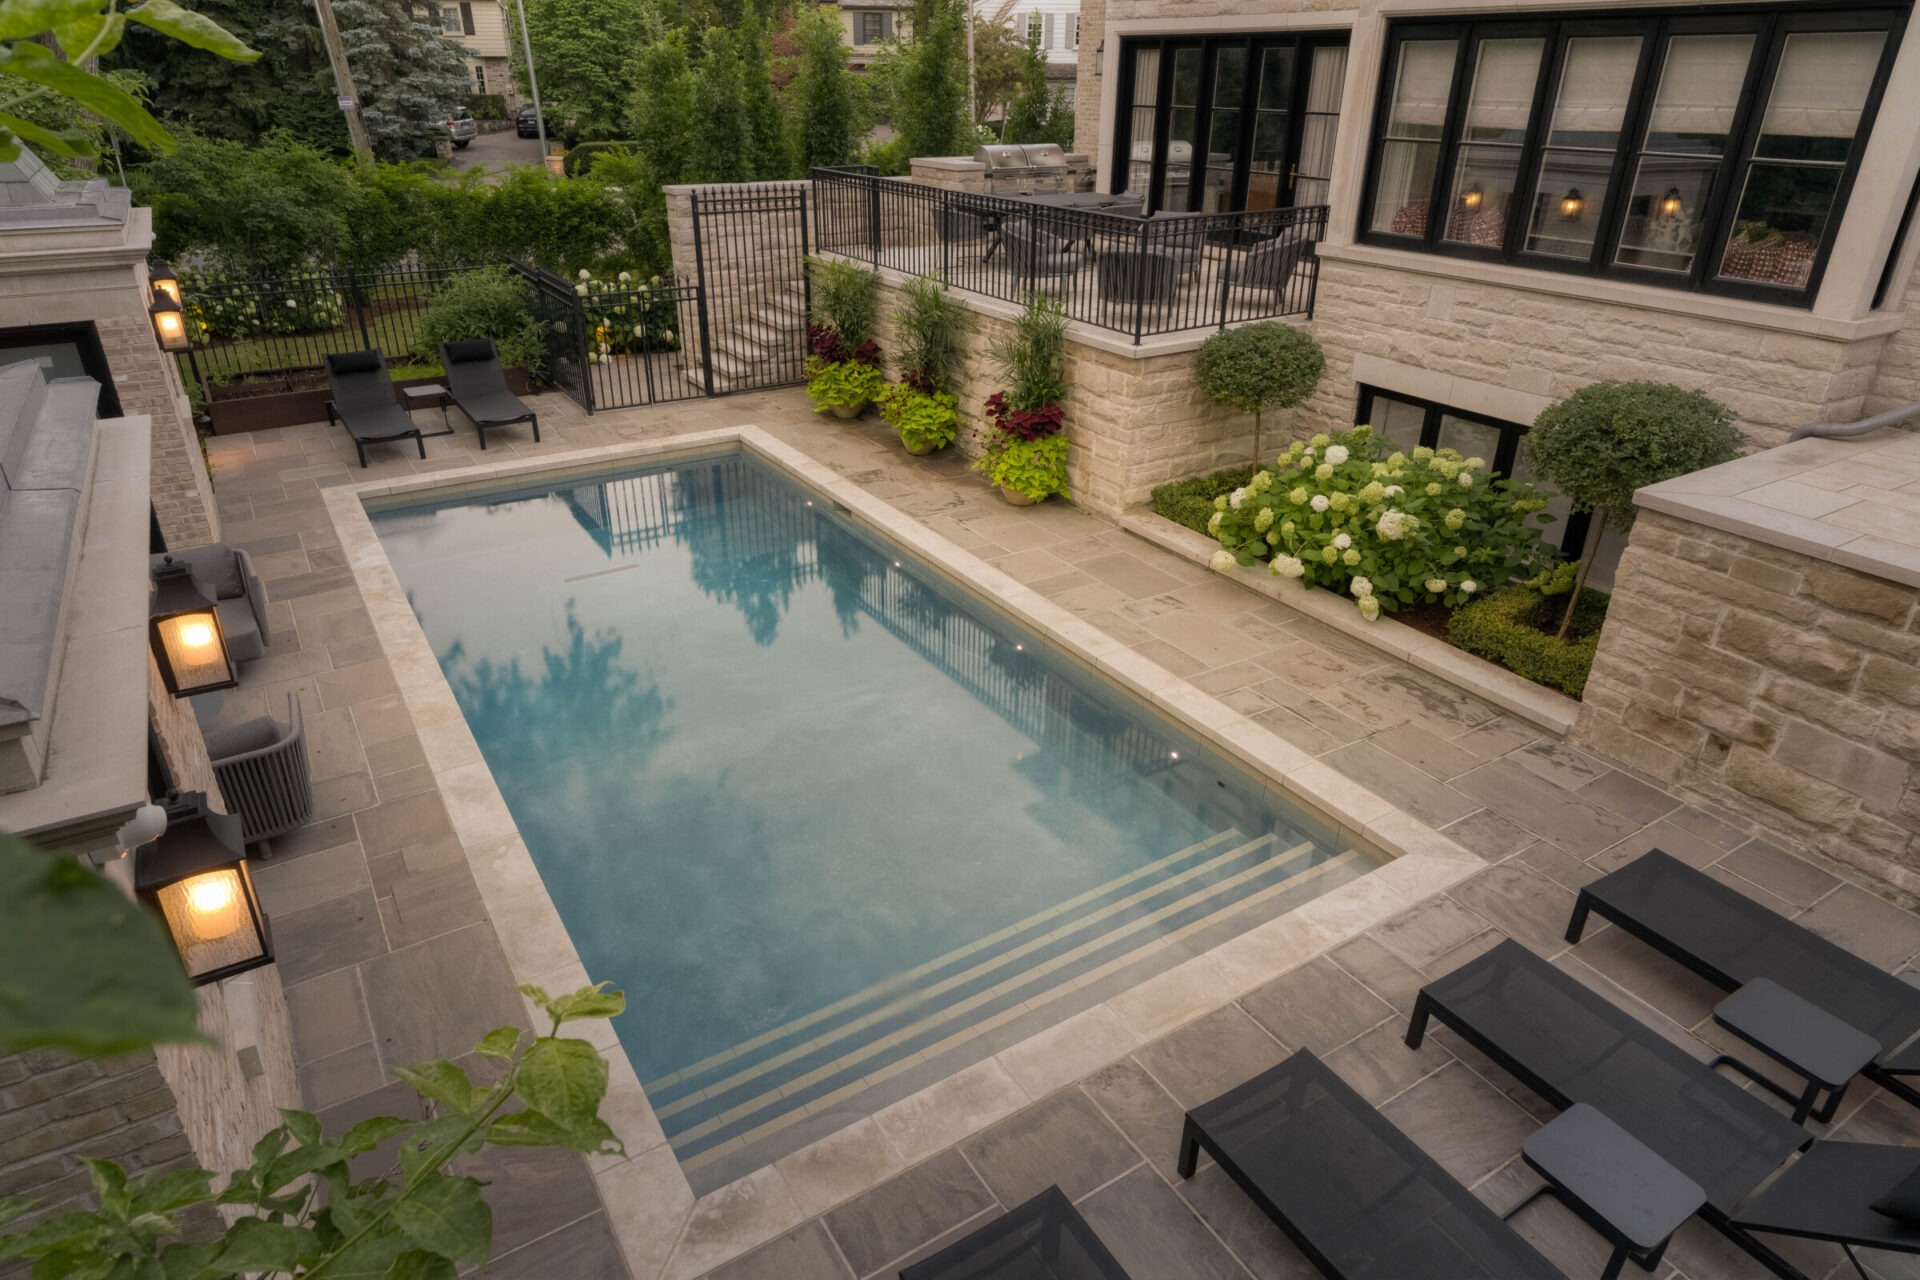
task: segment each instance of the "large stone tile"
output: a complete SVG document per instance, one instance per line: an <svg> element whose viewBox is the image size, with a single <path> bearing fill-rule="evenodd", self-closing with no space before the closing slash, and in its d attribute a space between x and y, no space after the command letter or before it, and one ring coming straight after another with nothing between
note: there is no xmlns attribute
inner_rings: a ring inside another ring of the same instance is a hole
<svg viewBox="0 0 1920 1280"><path fill-rule="evenodd" d="M1240 1002L1243 1009L1283 1043L1324 1055L1395 1014L1395 1010L1328 958L1319 958L1244 996Z"/></svg>
<svg viewBox="0 0 1920 1280"><path fill-rule="evenodd" d="M350 843L296 858L268 860L254 864L252 873L262 908L271 919L368 887L369 879L366 858L357 844Z"/></svg>
<svg viewBox="0 0 1920 1280"><path fill-rule="evenodd" d="M1641 825L1606 807L1568 792L1504 758L1488 763L1455 779L1451 785L1541 838L1550 840L1577 856L1588 857L1633 835Z"/></svg>
<svg viewBox="0 0 1920 1280"><path fill-rule="evenodd" d="M507 1024L531 1029L503 954L490 926L474 925L383 957L363 967L362 976L376 1036L385 1060L398 1065L465 1054L490 1030Z"/></svg>
<svg viewBox="0 0 1920 1280"><path fill-rule="evenodd" d="M1612 809L1633 820L1644 823L1651 823L1672 812L1680 803L1675 797L1617 770L1609 770L1577 789L1582 796Z"/></svg>
<svg viewBox="0 0 1920 1280"><path fill-rule="evenodd" d="M1508 1097L1458 1061L1444 1067L1383 1106L1380 1111L1457 1178L1470 1185L1512 1158L1528 1135L1537 1127L1532 1119Z"/></svg>
<svg viewBox="0 0 1920 1280"><path fill-rule="evenodd" d="M1373 1105L1379 1106L1449 1062L1452 1056L1442 1046L1430 1042L1419 1052L1409 1050L1404 1041L1405 1023L1398 1018L1369 1031L1350 1043L1325 1056L1325 1063Z"/></svg>
<svg viewBox="0 0 1920 1280"><path fill-rule="evenodd" d="M1575 896L1557 883L1524 866L1510 862L1493 867L1450 889L1449 894L1500 930L1546 956L1554 955L1565 948L1564 934Z"/></svg>
<svg viewBox="0 0 1920 1280"><path fill-rule="evenodd" d="M354 815L361 842L369 858L451 835L453 830L445 805L437 791L386 801Z"/></svg>
<svg viewBox="0 0 1920 1280"><path fill-rule="evenodd" d="M1506 758L1543 780L1567 790L1575 790L1586 786L1612 771L1610 766L1590 755L1558 740L1539 739L1509 754Z"/></svg>
<svg viewBox="0 0 1920 1280"><path fill-rule="evenodd" d="M1440 827L1459 820L1481 808L1481 802L1464 796L1393 755L1368 742L1357 742L1327 754L1326 762L1428 825Z"/></svg>
<svg viewBox="0 0 1920 1280"><path fill-rule="evenodd" d="M1452 737L1497 716L1489 707L1444 684L1418 674L1405 667L1395 665L1368 675L1365 679L1349 680L1334 690L1323 691L1322 696L1340 710L1382 730L1405 722L1442 737Z"/></svg>
<svg viewBox="0 0 1920 1280"><path fill-rule="evenodd" d="M822 1220L855 1273L863 1276L915 1249L963 1221L994 1205L995 1199L957 1151L947 1151L832 1211Z"/></svg>
<svg viewBox="0 0 1920 1280"><path fill-rule="evenodd" d="M1218 1165L1210 1165L1186 1180L1177 1183L1175 1190L1257 1280L1311 1280L1321 1274Z"/></svg>
<svg viewBox="0 0 1920 1280"><path fill-rule="evenodd" d="M1536 835L1490 809L1483 808L1443 828L1443 834L1490 861L1500 861L1539 841Z"/></svg>
<svg viewBox="0 0 1920 1280"><path fill-rule="evenodd" d="M709 1280L852 1280L853 1275L822 1223L815 1219L744 1256L709 1273Z"/></svg>
<svg viewBox="0 0 1920 1280"><path fill-rule="evenodd" d="M1236 1006L1230 1005L1201 1018L1138 1051L1134 1057L1185 1108L1195 1107L1279 1063L1289 1051Z"/></svg>
<svg viewBox="0 0 1920 1280"><path fill-rule="evenodd" d="M363 889L306 908L279 916L272 920L275 955L283 982L291 985L387 954L387 944L371 889Z"/></svg>
<svg viewBox="0 0 1920 1280"><path fill-rule="evenodd" d="M1077 1090L1065 1090L1016 1114L961 1145L961 1151L1002 1205L1019 1205L1053 1184L1076 1200L1141 1162L1141 1156L1090 1100Z"/></svg>
<svg viewBox="0 0 1920 1280"><path fill-rule="evenodd" d="M503 1253L538 1239L579 1220L585 1213L598 1208L598 1197L583 1155L559 1149L488 1145L472 1156L456 1162L456 1171L486 1183L485 1196L492 1210L495 1251Z"/></svg>
<svg viewBox="0 0 1920 1280"><path fill-rule="evenodd" d="M388 1080L374 1044L370 1040L340 1052L296 1066L296 1079L305 1108L316 1112L381 1088Z"/></svg>
<svg viewBox="0 0 1920 1280"><path fill-rule="evenodd" d="M1182 584L1179 580L1148 564L1136 556L1124 553L1108 553L1079 561L1076 567L1104 583L1134 598L1158 595L1178 590Z"/></svg>
<svg viewBox="0 0 1920 1280"><path fill-rule="evenodd" d="M1821 936L1885 969L1898 969L1920 950L1920 919L1853 885L1846 883L1799 916L1798 922Z"/></svg>
<svg viewBox="0 0 1920 1280"><path fill-rule="evenodd" d="M503 1255L499 1251L483 1271L488 1280L618 1280L628 1280L630 1274L605 1212L596 1212ZM840 1273L822 1273L821 1280L845 1280L844 1267ZM797 1271L791 1273L795 1280L814 1280Z"/></svg>
<svg viewBox="0 0 1920 1280"><path fill-rule="evenodd" d="M1245 1271L1194 1211L1152 1170L1143 1166L1080 1203L1081 1214L1129 1275L1157 1280L1244 1280Z"/></svg>
<svg viewBox="0 0 1920 1280"><path fill-rule="evenodd" d="M1697 1026L1727 993L1619 929L1609 928L1595 933L1590 922L1586 937L1567 953L1632 993L1682 1027Z"/></svg>
<svg viewBox="0 0 1920 1280"><path fill-rule="evenodd" d="M1439 957L1487 930L1487 921L1448 897L1436 897L1419 904L1375 929L1370 935L1374 941L1414 968L1424 971Z"/></svg>
<svg viewBox="0 0 1920 1280"><path fill-rule="evenodd" d="M1184 1123L1184 1108L1137 1063L1129 1059L1102 1070L1081 1083L1082 1090L1149 1161L1167 1177L1174 1176L1178 1159L1178 1147Z"/></svg>
<svg viewBox="0 0 1920 1280"><path fill-rule="evenodd" d="M1400 957L1379 944L1372 935L1364 935L1330 952L1330 958L1343 969L1364 984L1372 993L1389 1003L1401 1014L1410 1015L1419 991L1428 979Z"/></svg>
<svg viewBox="0 0 1920 1280"><path fill-rule="evenodd" d="M1763 840L1751 840L1730 853L1718 864L1722 869L1754 883L1767 891L1800 907L1809 906L1835 889L1843 882L1810 863Z"/></svg>
<svg viewBox="0 0 1920 1280"><path fill-rule="evenodd" d="M284 987L296 1062L310 1062L372 1040L372 1031L355 969L341 968L320 977Z"/></svg>

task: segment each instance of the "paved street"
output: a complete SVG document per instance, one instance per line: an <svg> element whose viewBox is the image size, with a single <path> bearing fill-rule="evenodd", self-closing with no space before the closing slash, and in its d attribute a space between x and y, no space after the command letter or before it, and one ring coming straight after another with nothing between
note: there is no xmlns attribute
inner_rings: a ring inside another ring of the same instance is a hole
<svg viewBox="0 0 1920 1280"><path fill-rule="evenodd" d="M541 156L538 138L520 138L514 129L510 127L502 131L479 134L465 150L453 150L452 167L457 171L480 169L490 174L499 174L510 166L541 164Z"/></svg>

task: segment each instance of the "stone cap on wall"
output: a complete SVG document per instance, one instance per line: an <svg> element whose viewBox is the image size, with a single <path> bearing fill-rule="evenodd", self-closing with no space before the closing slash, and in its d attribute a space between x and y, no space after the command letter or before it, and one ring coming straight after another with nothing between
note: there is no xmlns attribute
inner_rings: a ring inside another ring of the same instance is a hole
<svg viewBox="0 0 1920 1280"><path fill-rule="evenodd" d="M1910 586L1920 587L1920 434L1891 428L1854 440L1807 438L1644 488L1635 493L1635 505Z"/></svg>

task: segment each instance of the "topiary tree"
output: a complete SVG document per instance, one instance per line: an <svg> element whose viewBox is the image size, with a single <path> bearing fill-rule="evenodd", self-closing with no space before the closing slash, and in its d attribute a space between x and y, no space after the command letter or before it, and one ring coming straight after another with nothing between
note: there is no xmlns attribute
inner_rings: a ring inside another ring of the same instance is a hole
<svg viewBox="0 0 1920 1280"><path fill-rule="evenodd" d="M1306 399L1317 386L1325 370L1325 355L1317 342L1304 331L1276 322L1261 322L1223 331L1207 339L1196 352L1195 380L1212 401L1255 415L1253 462L1259 464L1263 411L1274 408L1292 408Z"/></svg>
<svg viewBox="0 0 1920 1280"><path fill-rule="evenodd" d="M1737 458L1743 451L1743 438L1734 426L1730 410L1706 394L1665 383L1605 381L1583 387L1540 414L1524 441L1525 455L1535 474L1567 496L1574 510L1598 512L1594 541L1610 522L1623 533L1630 530L1635 517L1633 493L1640 488ZM1557 635L1565 637L1589 569L1584 561Z"/></svg>

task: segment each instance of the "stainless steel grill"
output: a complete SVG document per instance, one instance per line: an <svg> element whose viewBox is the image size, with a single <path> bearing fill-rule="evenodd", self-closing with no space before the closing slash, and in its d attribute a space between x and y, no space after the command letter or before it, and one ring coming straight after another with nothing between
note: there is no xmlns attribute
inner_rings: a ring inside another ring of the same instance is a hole
<svg viewBox="0 0 1920 1280"><path fill-rule="evenodd" d="M975 147L974 161L987 166L989 190L996 194L1026 194L1067 191L1071 179L1064 150L1058 144L992 144Z"/></svg>

